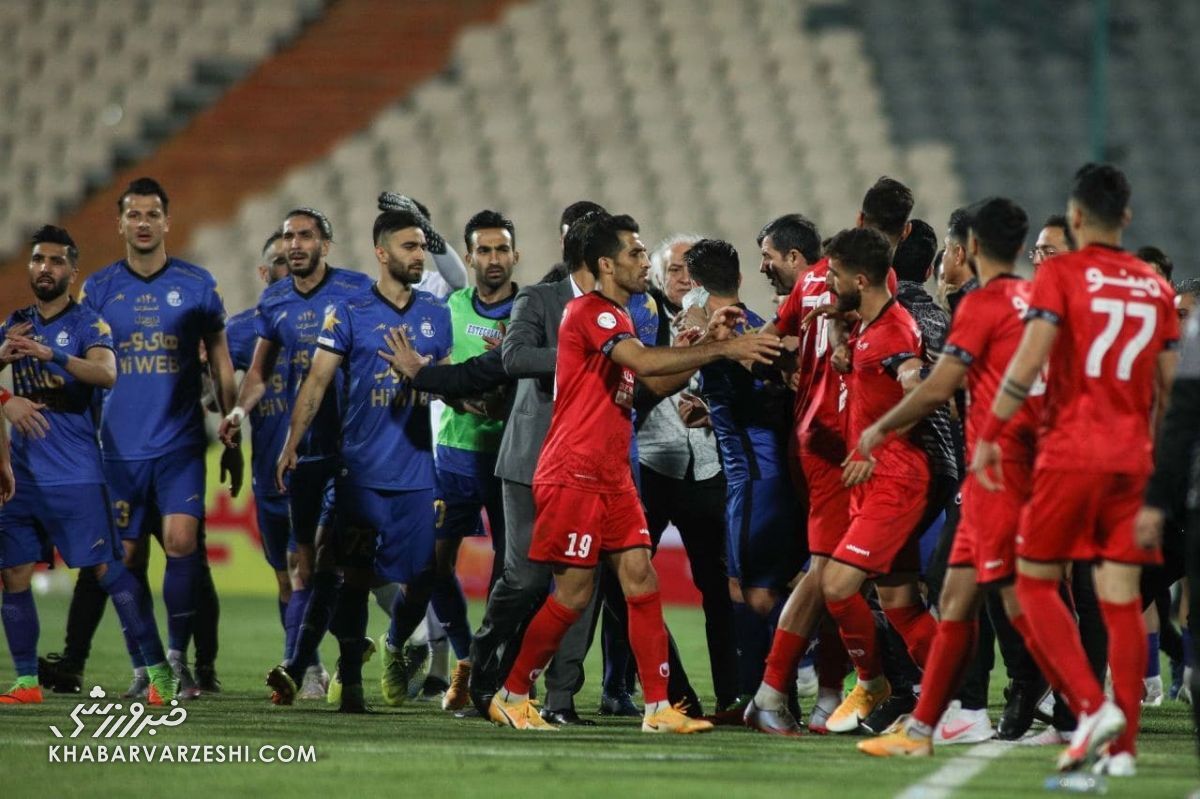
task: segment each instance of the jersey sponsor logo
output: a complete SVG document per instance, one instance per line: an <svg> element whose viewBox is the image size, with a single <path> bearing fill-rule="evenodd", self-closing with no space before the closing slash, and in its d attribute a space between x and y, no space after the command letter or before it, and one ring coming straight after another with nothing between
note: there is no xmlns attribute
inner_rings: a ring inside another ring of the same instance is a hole
<svg viewBox="0 0 1200 799"><path fill-rule="evenodd" d="M869 342L865 340L860 340L856 345L856 349L860 351L866 351L869 347Z"/></svg>
<svg viewBox="0 0 1200 799"><path fill-rule="evenodd" d="M1129 289L1133 296L1144 297L1160 297L1162 293L1158 280L1153 277L1140 277L1129 275L1127 270L1121 268L1119 277L1107 277L1098 267L1090 267L1085 273L1085 278L1088 284L1088 291L1093 294L1106 286Z"/></svg>
<svg viewBox="0 0 1200 799"><path fill-rule="evenodd" d="M597 325L602 328L608 330L614 329L616 327L617 321L614 315L609 312L603 312L598 315L596 321Z"/></svg>
<svg viewBox="0 0 1200 799"><path fill-rule="evenodd" d="M134 310L139 312L150 311L156 311L160 309L155 295L147 293L137 297L134 302ZM123 295L118 295L118 299L123 299Z"/></svg>
<svg viewBox="0 0 1200 799"><path fill-rule="evenodd" d="M178 307L182 305L182 293L177 289L173 289L166 295L166 300L167 304L173 307Z"/></svg>
<svg viewBox="0 0 1200 799"><path fill-rule="evenodd" d="M473 323L469 323L465 329L466 335L473 335L485 338L495 338L499 332L497 328L477 324Z"/></svg>
<svg viewBox="0 0 1200 799"><path fill-rule="evenodd" d="M868 550L852 544L847 544L846 548L850 551L860 555L864 557L869 557L872 553Z"/></svg>
<svg viewBox="0 0 1200 799"><path fill-rule="evenodd" d="M985 570L992 570L1000 568L1004 566L1005 562L1002 558L997 560L985 561L984 566Z"/></svg>
<svg viewBox="0 0 1200 799"><path fill-rule="evenodd" d="M71 340L69 334L66 330L60 330L55 339L56 345L59 347L65 347L69 346Z"/></svg>
<svg viewBox="0 0 1200 799"><path fill-rule="evenodd" d="M422 335L428 338L434 337L435 333L434 327L430 321L427 319L422 321L419 328Z"/></svg>

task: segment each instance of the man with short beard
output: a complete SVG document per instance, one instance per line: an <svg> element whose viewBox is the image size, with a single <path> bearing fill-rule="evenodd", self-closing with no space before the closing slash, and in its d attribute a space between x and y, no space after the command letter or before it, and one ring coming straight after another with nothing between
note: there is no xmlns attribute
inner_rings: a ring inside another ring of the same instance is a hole
<svg viewBox="0 0 1200 799"><path fill-rule="evenodd" d="M114 387L118 371L110 325L94 311L73 301L67 290L77 277L78 250L66 230L46 225L34 235L28 275L37 303L14 313L0 327L0 369L12 364L17 397L0 389L0 402L14 426L11 467L0 481L0 575L4 588L0 614L17 675L16 685L0 697L0 704L41 704L43 697L38 682L38 620L30 586L35 563L45 559L44 545L51 541L69 567L91 571L101 590L113 599L127 640L149 672L148 704L162 705L173 701L176 681L162 647L146 588L122 564L125 551L110 514L93 409L97 391Z"/></svg>
<svg viewBox="0 0 1200 799"><path fill-rule="evenodd" d="M330 625L340 644L341 712L365 713L361 670L367 647L367 595L375 578L400 585L392 604L389 632L382 638L384 665L381 686L385 703L395 706L406 700L409 675L400 649L425 615L433 585L434 511L435 480L428 395L414 391L406 378L392 368L391 342L405 335L419 354L441 362L452 349L449 309L431 294L414 289L423 272L426 244L418 215L396 210L378 215L373 232L380 279L366 291L334 303L324 316L311 368L295 401L286 442L277 465L276 480L281 489L300 461L299 448L311 428L336 374L344 374L340 422L332 432L339 442L336 490L335 550L345 580ZM266 679L283 704L290 704L303 664L294 662L274 668Z"/></svg>

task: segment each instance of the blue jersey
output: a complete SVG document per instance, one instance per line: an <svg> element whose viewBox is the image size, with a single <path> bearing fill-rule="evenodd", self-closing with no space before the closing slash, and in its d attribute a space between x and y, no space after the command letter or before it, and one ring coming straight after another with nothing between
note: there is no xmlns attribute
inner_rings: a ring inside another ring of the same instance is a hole
<svg viewBox="0 0 1200 799"><path fill-rule="evenodd" d="M657 342L659 319L659 312L658 305L653 296L648 293L642 293L632 294L626 307L630 314L638 339L646 346L655 346Z"/></svg>
<svg viewBox="0 0 1200 799"><path fill-rule="evenodd" d="M386 349L385 334L389 328L404 325L418 353L430 356L436 363L449 355L453 343L450 311L430 293L414 290L405 308L395 307L374 286L369 292L338 304L325 318L317 346L341 356L345 385L341 454L347 481L361 487L382 490L433 489L434 483L431 422L427 395L413 390L407 380L397 377L378 352Z"/></svg>
<svg viewBox="0 0 1200 799"><path fill-rule="evenodd" d="M111 264L89 277L79 295L82 302L109 323L116 346L118 377L115 387L105 395L101 421L103 457L107 460L148 460L182 448L202 448L207 444L203 420L200 345L204 338L224 329L225 313L213 276L203 268L172 257L163 268L148 278L136 274L124 260Z"/></svg>
<svg viewBox="0 0 1200 799"><path fill-rule="evenodd" d="M256 496L272 496L278 493L274 477L276 460L283 447L288 430L290 413L286 390L287 362L282 358L278 358L272 374L267 378L264 396L249 413L251 428L251 470L253 490ZM258 338L256 324L257 309L248 309L231 317L227 323L226 334L234 369L246 371L251 365Z"/></svg>
<svg viewBox="0 0 1200 799"><path fill-rule="evenodd" d="M792 400L789 391L782 385L758 379L740 363L722 360L701 368L702 395L709 406L711 419L727 480L732 483L787 475L787 444L791 423ZM752 311L745 309L744 327L758 329L765 321Z"/></svg>
<svg viewBox="0 0 1200 799"><path fill-rule="evenodd" d="M42 412L51 427L45 438L27 438L17 428L12 430L11 461L19 492L22 484L53 485L104 483L93 403L102 389L79 381L58 365L25 356L12 364L15 394L47 405ZM87 352L94 347L114 348L109 325L91 310L71 301L65 309L51 319L43 319L34 306L14 312L0 328L0 338L14 325L32 321L33 328L28 337L77 357L86 358Z"/></svg>
<svg viewBox="0 0 1200 799"><path fill-rule="evenodd" d="M330 311L340 302L366 292L374 283L368 275L346 269L327 267L326 274L319 284L306 293L299 292L290 276L265 288L257 307L256 330L258 336L273 342L280 347L278 359L286 367L286 394L290 409L308 372L323 322ZM343 389L340 373L326 393L309 429L296 449L301 461L332 457L337 454L340 423L338 401Z"/></svg>

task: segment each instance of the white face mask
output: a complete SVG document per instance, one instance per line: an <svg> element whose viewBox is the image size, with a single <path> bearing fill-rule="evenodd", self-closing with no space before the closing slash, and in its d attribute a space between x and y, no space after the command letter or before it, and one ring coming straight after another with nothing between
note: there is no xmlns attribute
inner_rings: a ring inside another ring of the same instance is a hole
<svg viewBox="0 0 1200 799"><path fill-rule="evenodd" d="M701 286L696 285L683 296L681 304L682 309L686 312L690 308L695 306L704 307L708 301L709 293Z"/></svg>

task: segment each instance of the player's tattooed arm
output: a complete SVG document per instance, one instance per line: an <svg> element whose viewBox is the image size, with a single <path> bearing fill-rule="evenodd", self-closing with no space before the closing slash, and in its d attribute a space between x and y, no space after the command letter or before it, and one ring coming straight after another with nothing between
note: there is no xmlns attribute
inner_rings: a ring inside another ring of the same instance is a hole
<svg viewBox="0 0 1200 799"><path fill-rule="evenodd" d="M1001 391L1019 402L1023 402L1027 397L1030 390L1029 386L1020 385L1010 378L1006 377L1002 382Z"/></svg>
<svg viewBox="0 0 1200 799"><path fill-rule="evenodd" d="M324 396L344 356L318 347L313 358L309 372L301 386L294 405L285 442L276 466L276 486L282 493L287 491L286 475L295 468L298 461L297 449L315 418Z"/></svg>
<svg viewBox="0 0 1200 799"><path fill-rule="evenodd" d="M1015 415L1048 359L1058 334L1058 325L1041 318L1032 318L1026 324L1022 340L1007 369L1001 388L993 404L992 411L999 420L1006 421Z"/></svg>

